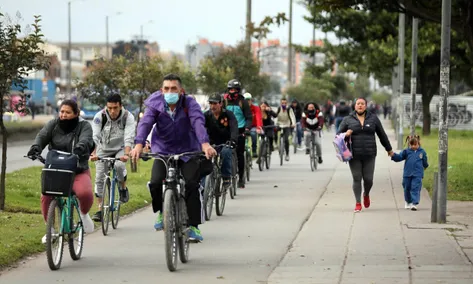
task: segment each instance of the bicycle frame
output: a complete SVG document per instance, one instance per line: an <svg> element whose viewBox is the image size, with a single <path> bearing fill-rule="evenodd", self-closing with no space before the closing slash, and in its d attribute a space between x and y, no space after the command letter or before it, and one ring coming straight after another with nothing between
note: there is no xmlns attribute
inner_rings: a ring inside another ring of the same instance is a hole
<svg viewBox="0 0 473 284"><path fill-rule="evenodd" d="M104 181L108 178L112 179L111 180L110 199L109 209L111 212L116 211L117 206L115 206L115 190L117 190L117 186L118 182L116 169L115 166L115 162L119 160L119 158L99 158L99 161L103 161L107 165L107 169L108 169L106 173L104 173ZM106 186L104 182L104 187ZM109 175L112 174L111 176Z"/></svg>
<svg viewBox="0 0 473 284"><path fill-rule="evenodd" d="M71 227L71 224L73 224L73 219L72 221L73 216L71 210L72 206L75 206L80 222L82 222L80 215L79 208L77 200L74 196L70 196L66 198L60 197L55 197L56 200L60 209L61 209L61 215L60 234L66 234L75 233L75 228L74 231Z"/></svg>

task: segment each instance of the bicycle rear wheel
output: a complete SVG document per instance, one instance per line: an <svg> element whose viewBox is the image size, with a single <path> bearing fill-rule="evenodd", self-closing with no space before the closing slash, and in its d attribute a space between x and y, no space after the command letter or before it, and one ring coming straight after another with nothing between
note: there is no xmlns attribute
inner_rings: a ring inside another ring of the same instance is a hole
<svg viewBox="0 0 473 284"><path fill-rule="evenodd" d="M58 270L61 265L64 247L64 236L61 230L61 225L63 216L62 215L63 212L61 207L60 207L57 199L53 199L50 204L48 211L47 219L46 234L46 248L47 260L50 270Z"/></svg>
<svg viewBox="0 0 473 284"><path fill-rule="evenodd" d="M213 173L209 175L208 175L205 180L204 193L204 204L205 220L208 221L210 220L213 210L214 196L215 188L214 183L215 185L214 177L214 173Z"/></svg>
<svg viewBox="0 0 473 284"><path fill-rule="evenodd" d="M118 186L116 186L113 191L114 191L113 202L109 203L112 204L112 208L110 208L111 213L112 227L113 229L117 229L120 216L121 201L120 200L120 194ZM118 182L119 181L116 181L116 185Z"/></svg>
<svg viewBox="0 0 473 284"><path fill-rule="evenodd" d="M71 233L69 233L68 238L68 243L69 251L70 255L73 260L80 260L83 249L84 232L82 222L79 216L79 208L76 208L77 201L73 201L75 202L71 202L70 214L71 220L70 225L70 229Z"/></svg>
<svg viewBox="0 0 473 284"><path fill-rule="evenodd" d="M258 166L260 171L262 171L264 170L265 154L266 156L265 150L266 144L264 141L260 143L259 153L258 158Z"/></svg>
<svg viewBox="0 0 473 284"><path fill-rule="evenodd" d="M280 138L279 149L280 163L281 167L283 165L284 155L284 142L283 137ZM282 136L282 134L280 135Z"/></svg>
<svg viewBox="0 0 473 284"><path fill-rule="evenodd" d="M105 237L108 233L110 214L110 199L111 201L110 194L111 182L109 178L108 177L105 181L105 185L102 197L102 207L101 211L102 217L102 221L101 223L103 236L104 235Z"/></svg>
<svg viewBox="0 0 473 284"><path fill-rule="evenodd" d="M220 177L219 176L215 182L215 192L218 193L216 199L216 212L217 216L222 216L225 208L226 200L226 195L227 193L224 187L223 188L222 178Z"/></svg>
<svg viewBox="0 0 473 284"><path fill-rule="evenodd" d="M164 194L163 215L163 223L165 239L165 256L168 269L172 272L177 269L177 253L178 248L177 231L177 225L176 210L177 208L174 193L172 189L166 189Z"/></svg>

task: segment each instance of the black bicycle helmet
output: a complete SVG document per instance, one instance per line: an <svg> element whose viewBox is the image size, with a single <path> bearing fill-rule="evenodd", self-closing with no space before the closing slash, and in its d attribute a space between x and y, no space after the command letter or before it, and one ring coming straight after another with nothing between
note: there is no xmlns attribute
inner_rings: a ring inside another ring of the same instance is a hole
<svg viewBox="0 0 473 284"><path fill-rule="evenodd" d="M240 92L242 87L240 81L236 79L233 79L229 81L227 85L227 90L231 89L233 88L238 90L238 92Z"/></svg>

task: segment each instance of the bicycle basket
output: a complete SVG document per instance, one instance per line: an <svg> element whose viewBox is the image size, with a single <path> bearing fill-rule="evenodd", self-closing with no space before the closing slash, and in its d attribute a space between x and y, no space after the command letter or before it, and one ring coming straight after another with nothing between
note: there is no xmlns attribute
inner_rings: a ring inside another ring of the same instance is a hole
<svg viewBox="0 0 473 284"><path fill-rule="evenodd" d="M72 154L59 151L52 150L47 154L45 166L42 170L42 194L52 196L68 196L72 193L72 188L78 163L78 157Z"/></svg>

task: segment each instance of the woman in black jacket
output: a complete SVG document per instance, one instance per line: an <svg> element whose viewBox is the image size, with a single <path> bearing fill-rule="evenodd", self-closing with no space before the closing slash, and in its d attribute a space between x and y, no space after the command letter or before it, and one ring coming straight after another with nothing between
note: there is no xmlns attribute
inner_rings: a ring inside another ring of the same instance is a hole
<svg viewBox="0 0 473 284"><path fill-rule="evenodd" d="M338 133L342 133L346 132L347 139L351 139L351 145L353 158L349 163L350 168L353 178L353 189L356 200L355 212L359 212L362 208L361 203L361 197L362 189L361 183L362 179L364 183L364 207L369 209L370 203L370 199L369 194L373 184L373 180L377 150L375 135L376 133L389 156L393 155L392 147L381 123L378 117L373 113L367 112L367 101L363 98L357 98L355 106L355 111L348 116L344 118L339 128Z"/></svg>
<svg viewBox="0 0 473 284"><path fill-rule="evenodd" d="M277 118L277 115L271 108L267 102L263 102L260 107L262 115L263 125L264 126L273 126L274 124L273 118ZM265 135L267 135L269 144L270 146L271 153L274 149L274 142L273 144L274 138L274 129L270 128L266 128L265 130L264 128Z"/></svg>

